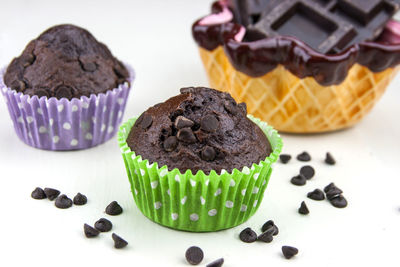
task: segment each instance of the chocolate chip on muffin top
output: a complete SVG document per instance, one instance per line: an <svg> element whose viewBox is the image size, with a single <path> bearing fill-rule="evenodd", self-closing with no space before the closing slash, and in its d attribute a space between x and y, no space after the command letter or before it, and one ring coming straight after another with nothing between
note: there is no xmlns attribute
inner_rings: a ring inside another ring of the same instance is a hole
<svg viewBox="0 0 400 267"><path fill-rule="evenodd" d="M258 163L266 158L271 152L271 147L265 135L257 125L247 118L246 104L237 104L233 98L227 93L220 92L216 90L202 87L182 88L180 94L150 108L139 117L132 128L127 140L129 147L144 159L148 159L150 163L157 162L159 167L167 165L170 170L177 168L182 172L190 170L194 173L202 169L207 175L212 169L219 173L224 169L230 172L235 168L240 170L245 166L249 167L254 163Z"/></svg>
<svg viewBox="0 0 400 267"><path fill-rule="evenodd" d="M5 84L12 89L31 96L36 95L39 97L55 97L58 99L65 98L69 99L96 94L103 93L116 87L127 80L129 73L123 64L114 57L106 46L95 39L87 30L71 25L58 25L47 30L36 39L31 41L19 57L13 59L8 67L4 77Z"/></svg>

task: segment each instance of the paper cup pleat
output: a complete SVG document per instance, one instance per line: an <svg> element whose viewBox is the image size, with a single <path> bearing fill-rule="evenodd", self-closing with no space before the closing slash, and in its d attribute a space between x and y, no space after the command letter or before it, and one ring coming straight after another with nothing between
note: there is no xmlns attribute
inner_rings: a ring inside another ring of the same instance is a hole
<svg viewBox="0 0 400 267"><path fill-rule="evenodd" d="M271 165L277 160L282 148L282 141L278 133L264 122L249 116L264 132L271 144L273 151L266 159L257 164L239 170L235 169L230 173L223 171L218 175L214 170L207 176L202 170L194 174L189 170L182 174L178 169L168 170L167 166L159 167L157 163L149 164L148 160L143 159L130 149L126 142L129 133L137 118L131 119L120 127L118 138L120 148L126 168L133 196L137 206L146 217L155 222L168 227L181 230L199 232L214 231L234 227L248 220L257 210L263 198L272 170Z"/></svg>
<svg viewBox="0 0 400 267"><path fill-rule="evenodd" d="M19 138L28 145L41 149L50 150L74 150L90 148L105 142L114 136L122 119L130 89L135 77L135 73L133 69L128 66L130 76L127 82L120 85L116 88L97 95L92 94L90 97L82 96L80 99L74 98L70 100L64 98L60 99L25 95L9 88L4 83L3 78L6 68L0 71L0 88L5 100L16 132Z"/></svg>

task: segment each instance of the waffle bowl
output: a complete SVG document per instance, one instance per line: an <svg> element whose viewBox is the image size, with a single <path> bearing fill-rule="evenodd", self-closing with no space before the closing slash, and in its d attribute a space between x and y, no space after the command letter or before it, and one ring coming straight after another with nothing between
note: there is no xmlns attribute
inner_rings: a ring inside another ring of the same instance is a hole
<svg viewBox="0 0 400 267"><path fill-rule="evenodd" d="M314 133L338 130L352 126L361 120L373 107L380 98L399 69L400 57L399 31L392 30L400 25L392 20L377 42L365 42L354 45L339 54L331 55L320 54L294 37L281 36L250 42L242 42L246 30L242 26L231 22L233 17L224 0L213 4L212 14L195 22L192 29L194 37L199 46L200 53L211 87L228 92L239 102L246 102L249 113L264 120L280 131L295 133Z"/></svg>

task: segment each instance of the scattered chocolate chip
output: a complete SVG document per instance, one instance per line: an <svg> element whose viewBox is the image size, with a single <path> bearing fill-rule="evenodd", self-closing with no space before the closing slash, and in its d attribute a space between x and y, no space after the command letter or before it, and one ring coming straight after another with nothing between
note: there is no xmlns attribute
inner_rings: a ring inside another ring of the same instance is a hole
<svg viewBox="0 0 400 267"><path fill-rule="evenodd" d="M260 241L267 243L269 243L273 241L273 236L275 232L275 231L274 227L271 227L257 237L257 240Z"/></svg>
<svg viewBox="0 0 400 267"><path fill-rule="evenodd" d="M201 129L207 132L212 132L216 131L219 126L219 122L215 115L205 115L207 116L203 117L200 123Z"/></svg>
<svg viewBox="0 0 400 267"><path fill-rule="evenodd" d="M332 155L328 152L326 154L325 163L327 163L329 165L335 165L336 163L336 162Z"/></svg>
<svg viewBox="0 0 400 267"><path fill-rule="evenodd" d="M235 115L237 113L237 109L235 103L231 101L227 100L224 100L224 107L227 112L233 115Z"/></svg>
<svg viewBox="0 0 400 267"><path fill-rule="evenodd" d="M192 246L187 249L185 255L187 262L192 265L198 265L202 261L204 257L204 254L200 247L194 246Z"/></svg>
<svg viewBox="0 0 400 267"><path fill-rule="evenodd" d="M348 204L347 200L341 195L339 195L329 200L332 205L337 208L345 208Z"/></svg>
<svg viewBox="0 0 400 267"><path fill-rule="evenodd" d="M11 86L10 84L11 89L19 91L24 91L26 89L26 85L24 81L20 80L14 80L11 84Z"/></svg>
<svg viewBox="0 0 400 267"><path fill-rule="evenodd" d="M123 239L119 236L117 234L113 233L112 236L112 238L114 242L114 247L118 249L120 249L126 247L128 244L128 242Z"/></svg>
<svg viewBox="0 0 400 267"><path fill-rule="evenodd" d="M291 157L291 155L287 154L281 154L279 157L281 162L284 164L288 163L290 161Z"/></svg>
<svg viewBox="0 0 400 267"><path fill-rule="evenodd" d="M49 96L48 92L44 89L39 89L37 90L36 90L35 94L37 95L39 99L44 96L45 97L49 97Z"/></svg>
<svg viewBox="0 0 400 267"><path fill-rule="evenodd" d="M247 243L251 243L256 241L257 239L257 234L249 227L241 231L241 233L239 235L240 240Z"/></svg>
<svg viewBox="0 0 400 267"><path fill-rule="evenodd" d="M300 174L301 174L308 180L312 178L315 174L315 171L313 167L308 165L304 166L300 169Z"/></svg>
<svg viewBox="0 0 400 267"><path fill-rule="evenodd" d="M219 259L218 259L206 265L206 267L219 267L223 265L224 261L224 260L225 259L221 258Z"/></svg>
<svg viewBox="0 0 400 267"><path fill-rule="evenodd" d="M97 66L95 62L83 62L82 65L83 70L90 72L94 72L97 68Z"/></svg>
<svg viewBox="0 0 400 267"><path fill-rule="evenodd" d="M60 192L61 191L51 188L44 188L44 193L45 191L46 196L49 200L53 200L57 198L59 196Z"/></svg>
<svg viewBox="0 0 400 267"><path fill-rule="evenodd" d="M39 187L37 187L32 191L31 196L34 199L45 199L46 197L46 195L43 189Z"/></svg>
<svg viewBox="0 0 400 267"><path fill-rule="evenodd" d="M298 211L300 214L305 215L309 214L309 210L305 202L303 200L300 207L298 210Z"/></svg>
<svg viewBox="0 0 400 267"><path fill-rule="evenodd" d="M184 129L180 129L177 134L177 138L181 141L187 143L192 143L196 142L196 138L193 132L190 128L182 128Z"/></svg>
<svg viewBox="0 0 400 267"><path fill-rule="evenodd" d="M140 120L140 125L142 128L143 129L149 129L147 128L151 127L153 120L151 115L145 114L142 117L141 122Z"/></svg>
<svg viewBox="0 0 400 267"><path fill-rule="evenodd" d="M178 116L175 121L174 124L177 129L180 129L188 127L190 128L191 127L194 125L194 122L191 120L183 116Z"/></svg>
<svg viewBox="0 0 400 267"><path fill-rule="evenodd" d="M55 201L55 206L58 208L62 209L66 209L71 207L73 203L71 199L66 196L67 195L63 194L59 196L58 196Z"/></svg>
<svg viewBox="0 0 400 267"><path fill-rule="evenodd" d="M324 189L325 194L326 193L332 189L337 188L339 188L333 183L328 184Z"/></svg>
<svg viewBox="0 0 400 267"><path fill-rule="evenodd" d="M302 154L297 155L297 159L300 161L306 162L311 160L311 156L306 152L305 151L301 153Z"/></svg>
<svg viewBox="0 0 400 267"><path fill-rule="evenodd" d="M273 220L269 220L265 223L264 224L261 229L262 232L266 232L267 231L271 228L275 229L274 230L273 234L274 236L278 235L279 231L279 229L275 224Z"/></svg>
<svg viewBox="0 0 400 267"><path fill-rule="evenodd" d="M174 151L178 144L178 140L177 137L173 136L169 136L163 143L163 147L165 151L169 152Z"/></svg>
<svg viewBox="0 0 400 267"><path fill-rule="evenodd" d="M68 86L64 85L60 85L55 91L55 94L56 98L60 99L63 98L71 99L72 97L72 88Z"/></svg>
<svg viewBox="0 0 400 267"><path fill-rule="evenodd" d="M243 112L243 113L247 114L247 107L246 103L242 102L243 103L238 104L238 106Z"/></svg>
<svg viewBox="0 0 400 267"><path fill-rule="evenodd" d="M201 152L201 158L206 161L213 161L215 159L216 153L213 147L209 146L205 146Z"/></svg>
<svg viewBox="0 0 400 267"><path fill-rule="evenodd" d="M298 254L298 249L294 247L288 246L282 246L282 252L285 258L288 259L289 259Z"/></svg>
<svg viewBox="0 0 400 267"><path fill-rule="evenodd" d="M332 188L326 192L326 196L328 200L330 200L343 193L344 192L340 189L336 187L334 187Z"/></svg>
<svg viewBox="0 0 400 267"><path fill-rule="evenodd" d="M121 214L123 211L122 207L119 205L117 201L112 201L106 208L105 212L109 215L113 215L113 216Z"/></svg>
<svg viewBox="0 0 400 267"><path fill-rule="evenodd" d="M84 226L84 233L87 238L90 238L98 236L100 232L96 229L89 225L85 223Z"/></svg>
<svg viewBox="0 0 400 267"><path fill-rule="evenodd" d="M85 205L87 202L87 197L84 195L80 193L76 193L78 194L73 198L73 204L76 205Z"/></svg>
<svg viewBox="0 0 400 267"><path fill-rule="evenodd" d="M314 191L308 193L307 196L307 197L311 199L321 201L319 200L324 200L325 198L324 192L323 191L319 189L315 189Z"/></svg>
<svg viewBox="0 0 400 267"><path fill-rule="evenodd" d="M308 180L301 174L298 175L293 177L292 177L290 181L293 185L301 186L306 184L306 180Z"/></svg>
<svg viewBox="0 0 400 267"><path fill-rule="evenodd" d="M107 232L111 230L112 229L112 225L111 221L108 220L104 218L102 218L95 222L94 227L101 232Z"/></svg>

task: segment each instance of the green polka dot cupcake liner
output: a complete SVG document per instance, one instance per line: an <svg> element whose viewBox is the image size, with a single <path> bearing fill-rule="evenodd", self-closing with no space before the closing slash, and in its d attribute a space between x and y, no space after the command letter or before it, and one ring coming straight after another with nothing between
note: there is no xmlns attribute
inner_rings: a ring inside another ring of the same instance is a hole
<svg viewBox="0 0 400 267"><path fill-rule="evenodd" d="M126 141L130 131L137 118L130 119L120 127L118 134L118 141L126 168L133 196L137 206L144 215L152 221L167 227L180 230L196 232L205 232L216 231L237 226L248 220L257 210L261 203L271 175L273 163L277 161L283 145L282 140L278 132L264 122L250 115L248 117L262 129L272 146L272 153L264 160L249 167L245 167L241 170L235 169L230 173L224 170L219 175L213 170L207 175L202 170L194 174L189 170L182 174L178 169L169 170L167 166L158 166L157 162L151 164L129 148Z"/></svg>

